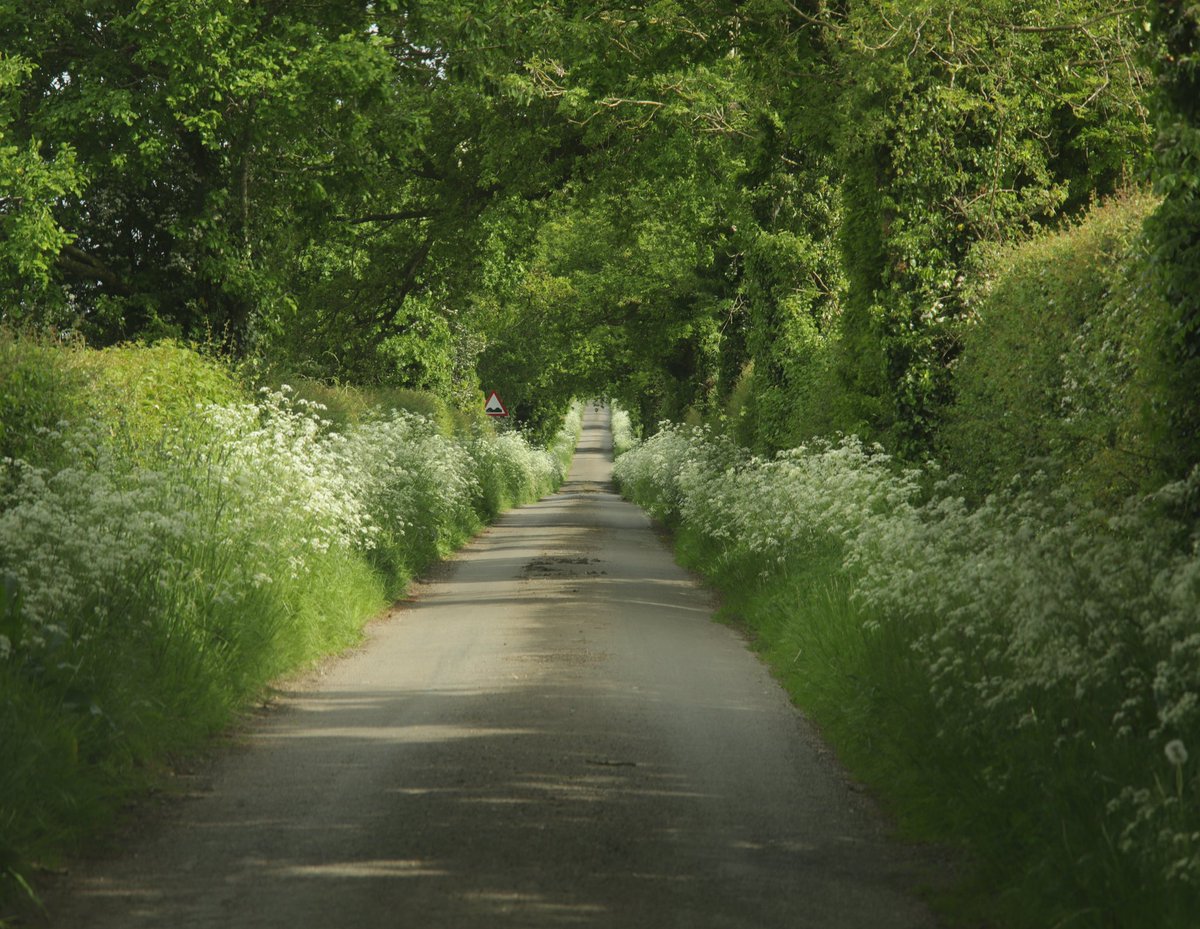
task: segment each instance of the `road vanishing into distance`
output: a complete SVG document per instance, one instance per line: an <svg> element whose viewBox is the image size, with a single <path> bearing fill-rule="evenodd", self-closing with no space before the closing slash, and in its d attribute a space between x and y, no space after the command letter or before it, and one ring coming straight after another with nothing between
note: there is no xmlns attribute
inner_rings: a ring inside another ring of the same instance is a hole
<svg viewBox="0 0 1200 929"><path fill-rule="evenodd" d="M712 596L679 568L642 511L618 498L611 485L611 441L605 412L589 411L571 474L559 493L507 514L419 587L413 600L370 628L366 645L282 691L277 706L253 720L180 798L127 836L112 856L76 864L48 895L49 925L73 929L216 927L491 929L689 927L918 929L937 925L913 892L925 873L912 851L890 840L868 800L847 782L808 724L735 631L712 621Z"/></svg>

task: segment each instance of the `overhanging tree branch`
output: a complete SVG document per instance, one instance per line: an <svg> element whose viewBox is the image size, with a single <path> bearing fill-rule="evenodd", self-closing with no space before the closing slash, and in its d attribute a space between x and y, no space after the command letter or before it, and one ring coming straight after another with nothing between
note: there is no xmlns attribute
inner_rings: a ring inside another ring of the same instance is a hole
<svg viewBox="0 0 1200 929"><path fill-rule="evenodd" d="M437 209L430 207L399 211L366 214L356 217L338 217L339 221L354 225L358 225L370 223L395 222L404 220L429 218L437 214Z"/></svg>
<svg viewBox="0 0 1200 929"><path fill-rule="evenodd" d="M99 259L91 255L74 245L67 244L61 251L57 260L58 267L66 276L81 280L98 281L106 287L122 295L128 295L131 291L116 272Z"/></svg>
<svg viewBox="0 0 1200 929"><path fill-rule="evenodd" d="M396 312L403 304L416 286L418 275L433 246L435 239L432 229L408 260L398 276L398 288L393 299L386 301L384 307L375 313L374 324L382 330L389 315Z"/></svg>
<svg viewBox="0 0 1200 929"><path fill-rule="evenodd" d="M1036 34L1060 32L1082 31L1096 24L1131 12L1131 7L1126 6L1113 9L1078 23L1060 24L1044 26L1022 26L1010 24L1006 27L1011 31L1023 33L1032 33Z"/></svg>

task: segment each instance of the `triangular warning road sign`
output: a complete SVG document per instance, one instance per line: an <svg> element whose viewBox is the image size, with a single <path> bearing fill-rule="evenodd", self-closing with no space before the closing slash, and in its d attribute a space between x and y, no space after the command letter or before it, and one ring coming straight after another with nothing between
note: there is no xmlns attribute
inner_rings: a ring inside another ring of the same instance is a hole
<svg viewBox="0 0 1200 929"><path fill-rule="evenodd" d="M492 391L485 405L484 411L486 415L496 417L503 417L508 415L506 410L495 391Z"/></svg>

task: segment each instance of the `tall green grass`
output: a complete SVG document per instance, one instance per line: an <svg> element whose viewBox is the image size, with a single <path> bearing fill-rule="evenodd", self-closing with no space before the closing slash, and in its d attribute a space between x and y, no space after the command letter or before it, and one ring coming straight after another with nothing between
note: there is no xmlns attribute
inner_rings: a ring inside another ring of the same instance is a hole
<svg viewBox="0 0 1200 929"><path fill-rule="evenodd" d="M1200 909L1200 536L1187 515L1200 488L1200 474L1107 512L1089 508L1045 480L969 505L931 468L902 468L881 452L851 439L796 448L769 459L757 458L711 431L667 427L617 460L615 473L624 493L676 527L680 555L723 590L727 610L745 618L794 698L815 717L850 768L874 785L912 834L964 844L978 869L951 909L964 921L1011 927L1192 927Z"/></svg>
<svg viewBox="0 0 1200 929"><path fill-rule="evenodd" d="M275 677L355 640L364 621L400 592L413 574L455 548L503 509L548 493L562 480L580 427L576 410L550 449L534 448L515 434L496 434L483 424L447 437L433 420L413 412L366 406L335 424L322 406L283 386L250 396L223 367L180 346L128 347L106 354L2 336L0 350L27 372L3 381L6 455L0 463L0 871L12 892L32 863L52 861L109 818L123 797L140 788L170 753L193 749Z"/></svg>

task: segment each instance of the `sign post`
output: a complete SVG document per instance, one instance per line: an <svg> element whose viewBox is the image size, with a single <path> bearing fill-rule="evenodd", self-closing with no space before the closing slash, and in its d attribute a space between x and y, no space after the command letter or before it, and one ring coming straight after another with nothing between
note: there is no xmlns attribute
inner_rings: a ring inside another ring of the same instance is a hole
<svg viewBox="0 0 1200 929"><path fill-rule="evenodd" d="M484 408L485 414L491 417L505 417L509 414L495 391L492 391L489 396Z"/></svg>

